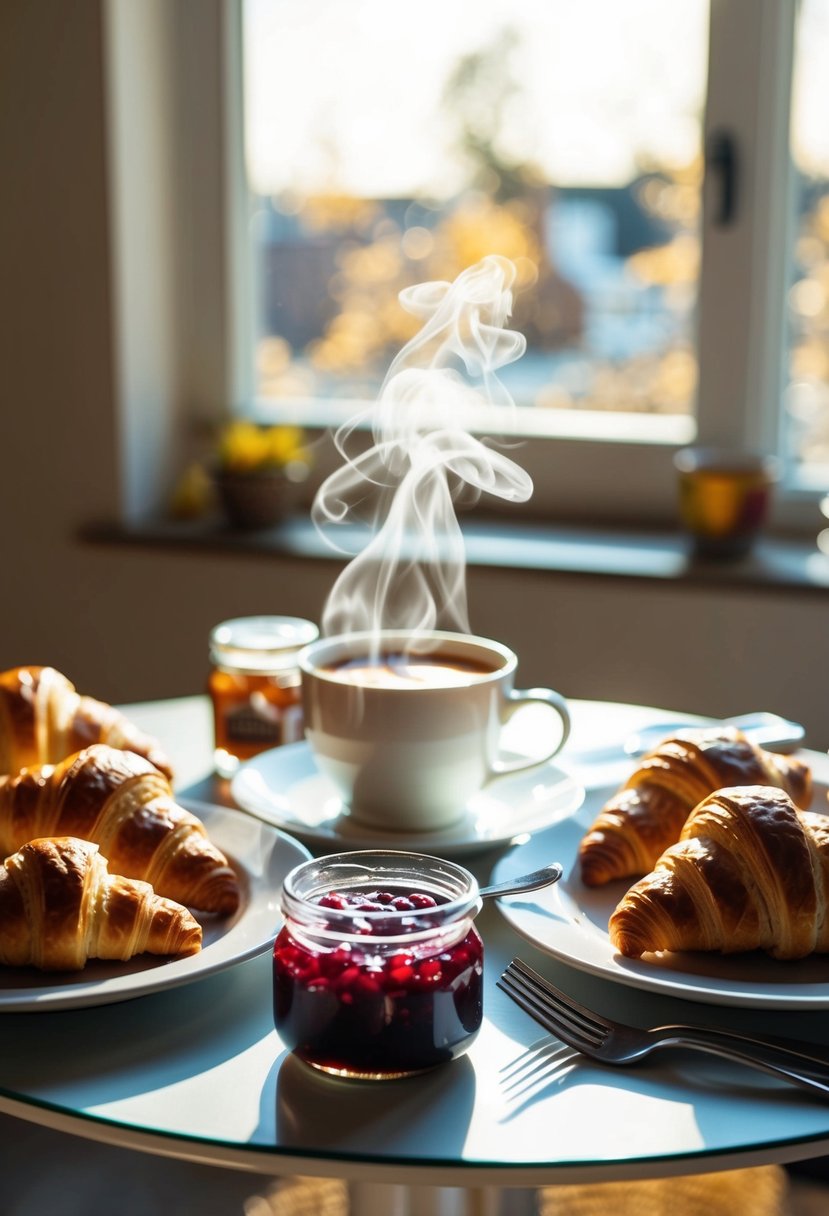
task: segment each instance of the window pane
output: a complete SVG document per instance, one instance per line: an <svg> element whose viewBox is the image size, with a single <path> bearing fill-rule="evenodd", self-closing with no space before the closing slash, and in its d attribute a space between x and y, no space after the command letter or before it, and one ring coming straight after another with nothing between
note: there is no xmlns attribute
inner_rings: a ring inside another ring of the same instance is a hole
<svg viewBox="0 0 829 1216"><path fill-rule="evenodd" d="M802 481L820 484L829 481L829 126L825 120L829 106L829 9L824 0L804 0L799 11L796 35L792 103L791 146L796 189L792 277L788 294L789 353L787 382L784 395L788 454L799 468Z"/></svg>
<svg viewBox="0 0 829 1216"><path fill-rule="evenodd" d="M307 420L313 420L313 399L374 397L391 357L411 335L414 322L396 301L402 287L430 279L450 279L488 253L502 253L517 263L518 283L512 324L528 338L527 354L499 374L517 401L542 428L544 411L581 409L686 414L693 410L696 375L694 331L701 197L701 122L707 70L708 0L581 0L451 0L422 0L415 8L374 0L244 0L246 162L254 205L251 228L258 331L254 340L258 391L263 399L309 402Z"/></svg>

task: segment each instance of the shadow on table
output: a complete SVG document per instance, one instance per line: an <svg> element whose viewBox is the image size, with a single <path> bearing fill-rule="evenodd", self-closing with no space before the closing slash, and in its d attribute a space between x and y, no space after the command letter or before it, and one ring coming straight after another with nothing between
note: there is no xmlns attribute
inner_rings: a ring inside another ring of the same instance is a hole
<svg viewBox="0 0 829 1216"><path fill-rule="evenodd" d="M610 1081L615 1094L623 1091L662 1102L669 1122L671 1110L693 1119L700 1148L736 1141L734 1126L750 1122L758 1144L775 1144L805 1133L814 1135L816 1118L821 1136L825 1135L825 1102L800 1088L737 1064L728 1064L712 1057L680 1050L661 1052L658 1060L620 1069L597 1063L564 1045L554 1035L541 1035L517 1053L499 1072L499 1091L505 1105L499 1121L505 1125L519 1118L532 1106L550 1101L558 1092L583 1087L592 1092ZM593 1113L598 1127L605 1116L600 1107Z"/></svg>
<svg viewBox="0 0 829 1216"><path fill-rule="evenodd" d="M7 1014L3 1019L3 1034L0 1038L0 1087L9 1092L35 1092L48 1101L54 1095L59 1103L70 1089L74 1107L99 1106L171 1085L198 1074L208 1065L212 1068L260 1041L273 1028L270 1007L261 1001L259 970L268 960L254 959L229 971L187 986L186 995L178 988L137 999L89 1009Z"/></svg>
<svg viewBox="0 0 829 1216"><path fill-rule="evenodd" d="M316 1072L289 1055L281 1063L276 1082L276 1137L281 1149L299 1148L313 1156L316 1152L353 1158L404 1158L415 1163L459 1159L466 1142L475 1101L475 1071L466 1056L417 1077L377 1082L348 1081Z"/></svg>

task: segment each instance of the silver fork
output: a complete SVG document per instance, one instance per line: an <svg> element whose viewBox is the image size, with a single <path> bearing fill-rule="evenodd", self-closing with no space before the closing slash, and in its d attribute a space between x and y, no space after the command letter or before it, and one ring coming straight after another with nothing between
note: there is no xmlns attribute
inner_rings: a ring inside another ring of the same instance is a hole
<svg viewBox="0 0 829 1216"><path fill-rule="evenodd" d="M736 1061L829 1097L829 1061L771 1041L705 1027L670 1025L645 1030L611 1021L575 1002L521 960L515 958L503 973L497 985L547 1030L554 1034L565 1044L587 1056L611 1065L629 1065L659 1048L680 1047L706 1052L731 1061Z"/></svg>

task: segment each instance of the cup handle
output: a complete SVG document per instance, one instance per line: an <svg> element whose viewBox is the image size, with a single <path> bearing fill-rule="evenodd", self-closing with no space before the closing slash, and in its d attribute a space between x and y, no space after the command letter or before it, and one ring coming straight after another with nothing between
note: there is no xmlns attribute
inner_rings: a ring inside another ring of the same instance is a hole
<svg viewBox="0 0 829 1216"><path fill-rule="evenodd" d="M527 704L538 703L546 705L559 717L561 725L561 736L553 748L537 756L528 757L513 761L494 761L491 768L491 776L499 776L532 768L547 761L560 752L568 739L571 726L570 714L565 699L555 691L543 687L526 690L510 690L507 695L502 721L502 727L510 719L517 710Z"/></svg>

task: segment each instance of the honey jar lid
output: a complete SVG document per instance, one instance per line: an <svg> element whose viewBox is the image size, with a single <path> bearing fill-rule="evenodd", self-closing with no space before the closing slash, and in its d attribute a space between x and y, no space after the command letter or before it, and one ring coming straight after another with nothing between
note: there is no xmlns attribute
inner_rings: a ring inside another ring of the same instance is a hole
<svg viewBox="0 0 829 1216"><path fill-rule="evenodd" d="M319 636L318 627L312 622L301 618L286 616L255 616L229 619L215 626L210 634L210 653L212 661L222 667L240 671L263 672L280 670L292 662L299 650Z"/></svg>

